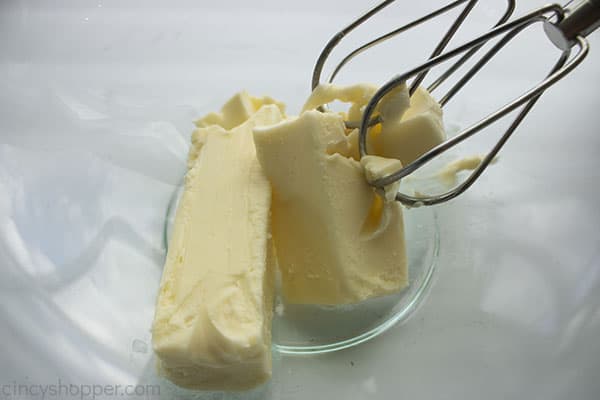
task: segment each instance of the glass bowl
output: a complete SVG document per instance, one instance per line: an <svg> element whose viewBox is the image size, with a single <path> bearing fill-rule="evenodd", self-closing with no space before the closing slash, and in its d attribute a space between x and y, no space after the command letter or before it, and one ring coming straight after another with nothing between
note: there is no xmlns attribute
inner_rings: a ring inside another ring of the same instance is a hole
<svg viewBox="0 0 600 400"><path fill-rule="evenodd" d="M439 252L440 236L436 215L431 207L404 209L405 235L406 239L409 276L409 286L398 293L370 299L353 305L329 306L286 304L280 296L276 296L273 318L273 346L276 351L286 354L316 354L337 351L358 345L377 336L396 324L403 322L412 314L425 297L434 273ZM166 212L164 231L164 246L168 249L173 224L178 204L183 191L183 185L179 185L170 200Z"/></svg>

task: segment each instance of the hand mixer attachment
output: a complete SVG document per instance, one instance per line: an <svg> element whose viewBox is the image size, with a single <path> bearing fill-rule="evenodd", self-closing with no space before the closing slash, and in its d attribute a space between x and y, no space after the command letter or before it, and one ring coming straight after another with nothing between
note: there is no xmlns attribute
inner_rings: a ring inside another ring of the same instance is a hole
<svg viewBox="0 0 600 400"><path fill-rule="evenodd" d="M378 190L413 173L443 153L522 106L520 111L499 140L481 162L461 184L443 194L417 197L398 192L395 199L408 206L435 205L452 199L464 192L475 182L492 161L546 89L553 85L578 66L588 53L589 47L586 36L600 26L600 0L585 0L573 1L564 6L552 4L541 7L513 20L509 21L515 5L515 0L508 0L506 10L497 23L490 31L451 50L444 51L453 36L479 0L457 0L433 12L379 37L361 46L347 55L335 68L329 80L331 83L339 72L351 59L375 45L464 4L463 10L450 27L426 62L389 80L375 93L365 108L361 121L347 121L348 128L359 127L359 149L361 158L368 154L367 135L369 127L381 122L380 116L373 117L378 104L387 93L412 78L408 93L412 94L423 81L431 68L456 57L458 59L427 88L430 93L437 88L489 41L495 38L500 39L438 100L443 108L479 70L501 49L528 26L542 22L547 37L561 52L558 60L545 78L535 86L479 121L433 148L396 172L368 183ZM395 1L386 0L365 13L333 37L328 43L318 59L313 72L312 83L313 89L319 84L324 64L332 51L346 35ZM577 49L576 55L571 55L572 47Z"/></svg>

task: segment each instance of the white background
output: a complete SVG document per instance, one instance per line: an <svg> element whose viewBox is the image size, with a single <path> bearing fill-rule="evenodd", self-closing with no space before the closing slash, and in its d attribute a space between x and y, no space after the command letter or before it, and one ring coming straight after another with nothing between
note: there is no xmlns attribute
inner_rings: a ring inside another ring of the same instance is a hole
<svg viewBox="0 0 600 400"><path fill-rule="evenodd" d="M288 103L290 115L296 113L308 93L312 66L328 38L374 2L272 1L71 1L41 2L10 0L0 3L0 351L0 382L54 383L57 378L78 384L154 382L149 328L164 255L162 233L166 204L182 175L192 120L216 108L242 87L257 95L269 94ZM274 378L270 385L238 397L301 398L379 398L596 399L600 396L600 245L599 136L600 36L592 34L590 55L577 70L549 90L504 149L498 161L465 196L437 208L441 229L441 249L435 281L424 304L408 322L357 348L324 356L305 358L276 356ZM464 127L533 83L558 55L535 27L496 61L447 108L446 119L449 127ZM340 75L340 82L371 81L378 83L423 60L449 21L442 20L400 40L379 47L358 60ZM370 38L442 3L400 1L347 44ZM485 30L502 10L502 0L482 2L455 43ZM457 150L464 156L490 147L500 130L496 127ZM517 15L544 3L536 0L518 2ZM227 398L238 395L177 393L180 397ZM171 397L173 388L163 383L162 397Z"/></svg>

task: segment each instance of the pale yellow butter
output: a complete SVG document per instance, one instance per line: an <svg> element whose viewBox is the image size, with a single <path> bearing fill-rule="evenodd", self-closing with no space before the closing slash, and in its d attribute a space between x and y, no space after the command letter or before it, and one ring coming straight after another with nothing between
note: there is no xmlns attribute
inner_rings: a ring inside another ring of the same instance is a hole
<svg viewBox="0 0 600 400"><path fill-rule="evenodd" d="M407 86L403 84L398 86L383 97L373 115L381 117L382 123L370 129L367 138L367 143L369 154L398 159L403 165L407 165L423 154L444 141L446 137L443 125L441 107L429 93L423 87L418 87L410 98ZM367 84L358 84L344 87L330 84L323 84L316 87L304 106L304 110L312 109L333 101L338 100L352 104L345 118L355 123L361 120L365 106L376 91L377 87ZM336 147L340 153L358 160L358 129L348 132L348 144L346 148Z"/></svg>
<svg viewBox="0 0 600 400"><path fill-rule="evenodd" d="M269 183L256 158L252 134L252 127L279 122L283 117L277 105L265 105L245 119L238 111L226 113L232 121L242 121L231 132L216 124L203 128L195 133L193 164L186 176L184 191L178 208L162 279L153 326L153 346L158 358L160 372L178 385L194 389L239 390L253 387L268 379L271 374L271 326L274 258L271 252L269 218L271 195Z"/></svg>
<svg viewBox="0 0 600 400"><path fill-rule="evenodd" d="M396 119L392 118L384 119L381 128L381 133L372 140L372 152L380 156L399 159L403 165L407 165L431 149L444 141L446 137L443 125L441 107L424 88L418 87L410 98L410 106L400 115Z"/></svg>
<svg viewBox="0 0 600 400"><path fill-rule="evenodd" d="M386 158L378 156L367 155L360 160L362 166L363 166L367 182L372 183L377 180L383 178L396 172L402 168L402 165L400 161L395 159ZM384 198L387 202L394 201L396 194L399 190L400 186L400 181L396 181L383 187Z"/></svg>
<svg viewBox="0 0 600 400"><path fill-rule="evenodd" d="M360 120L365 106L377 89L374 85L361 84L348 87L319 86L304 105L307 110L298 117L285 117L283 104L268 97L252 97L244 91L232 97L218 113L211 113L197 121L188 158L188 171L183 195L178 208L160 289L153 328L153 343L161 373L178 385L194 389L237 390L252 388L271 376L271 328L274 270L279 263L283 295L287 302L309 304L348 304L398 291L409 285L401 205L394 200L400 183L389 184L378 194L368 183L394 172L443 140L441 108L424 89L418 89L410 99L404 84L385 96L376 111L383 122L369 130L368 143L371 154L359 161L357 130L345 130L344 121ZM323 113L309 110L334 99L352 103L348 113Z"/></svg>
<svg viewBox="0 0 600 400"><path fill-rule="evenodd" d="M274 99L268 96L258 97L251 96L245 91L241 91L230 98L222 107L220 112L216 113L212 112L197 120L195 124L198 128L193 132L191 140L192 144L188 156L187 165L188 169L192 168L204 141L207 132L204 128L212 126L219 126L225 129L231 129L241 124L246 121L264 105L274 104L280 110L283 119L285 116L285 104Z"/></svg>
<svg viewBox="0 0 600 400"><path fill-rule="evenodd" d="M395 197L399 190L400 184L399 180L383 187L382 191L377 193L381 196L381 199L376 199L371 208L372 217L368 219L368 223L364 225L361 234L363 239L375 239L388 228L388 224L392 222L392 213L393 207L388 204L395 202ZM378 179L385 177L401 169L402 166L399 160L368 155L361 158L360 162L364 169L365 177L367 182L371 183Z"/></svg>
<svg viewBox="0 0 600 400"><path fill-rule="evenodd" d="M282 103L268 96L258 97L251 96L245 91L241 91L228 100L222 107L220 112L216 113L210 113L195 122L196 126L200 128L214 125L218 125L226 129L231 129L246 121L250 116L256 112L264 105L273 104L277 106L283 115L285 115L285 105Z"/></svg>
<svg viewBox="0 0 600 400"><path fill-rule="evenodd" d="M437 176L441 181L441 182L447 186L454 186L457 182L459 173L465 171L472 171L478 168L484 159L485 155L473 155L458 159L448 164L438 172ZM494 165L497 161L497 157L494 157L489 164Z"/></svg>
<svg viewBox="0 0 600 400"><path fill-rule="evenodd" d="M330 84L320 84L314 89L302 108L302 112L314 109L336 100L352 104L348 112L347 119L351 121L360 121L364 108L377 90L377 86L365 83L361 83L347 86L341 86Z"/></svg>
<svg viewBox="0 0 600 400"><path fill-rule="evenodd" d="M337 153L329 154L330 144L344 142L345 136L343 118L337 114L306 111L299 117L268 127L255 128L254 135L258 158L272 185L273 192L272 213L272 232L281 273L284 299L291 303L320 304L347 304L398 291L407 285L407 269L401 206L396 202L384 202L367 183L361 163ZM372 232L378 228L385 208L388 220L385 227L374 237L364 232Z"/></svg>

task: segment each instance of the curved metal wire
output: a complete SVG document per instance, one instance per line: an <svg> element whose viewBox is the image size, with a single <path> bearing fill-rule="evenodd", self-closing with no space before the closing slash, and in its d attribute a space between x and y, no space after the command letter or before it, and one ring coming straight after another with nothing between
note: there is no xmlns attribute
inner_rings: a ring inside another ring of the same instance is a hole
<svg viewBox="0 0 600 400"><path fill-rule="evenodd" d="M384 96L396 87L410 78L420 73L461 54L477 46L484 44L488 41L504 33L506 33L522 25L526 24L531 20L550 12L553 12L557 18L562 18L563 9L558 5L552 4L540 8L510 22L499 26L491 30L485 34L441 55L435 57L405 73L397 76L386 83L375 93L365 108L359 134L359 150L361 157L367 154L367 150L366 135L369 121L377 105Z"/></svg>
<svg viewBox="0 0 600 400"><path fill-rule="evenodd" d="M428 86L427 90L431 93L467 61L484 45L482 44L474 47L465 53L458 61L453 64L442 74L432 83ZM494 26L494 28L499 26L505 23L510 17L514 11L515 7L515 0L508 0L507 8L505 12L498 22ZM441 106L445 103L440 102ZM444 97L448 96L446 94Z"/></svg>
<svg viewBox="0 0 600 400"><path fill-rule="evenodd" d="M477 0L473 0L468 3L443 37L429 57L430 59L442 53L454 35L462 24L477 2ZM412 82L409 88L409 95L412 95L425 78L429 70L424 70L415 77Z"/></svg>
<svg viewBox="0 0 600 400"><path fill-rule="evenodd" d="M346 57L343 58L333 71L328 81L331 83L335 78L341 69L350 61L367 50L380 43L390 39L407 30L415 27L456 7L464 3L469 0L457 0L426 15L378 37L368 42L349 53Z"/></svg>
<svg viewBox="0 0 600 400"><path fill-rule="evenodd" d="M442 54L443 51L475 5L478 0L456 0L449 4L403 26L367 42L350 53L336 66L329 79L331 83L343 67L354 58L370 48L403 32L451 10L462 4L467 3L446 33L437 45L427 62L401 75L396 76L381 87L366 106L360 125L359 138L359 150L361 158L367 154L367 145L366 136L369 127L382 121L377 118L371 118L377 105L384 96L400 84L414 77L409 90L411 94L421 83L432 67L458 56L461 57L449 67L428 87L428 91L432 92L451 76L468 60L491 39L504 35L501 39L476 62L448 91L439 101L442 107L448 103L493 56L524 29L534 23L548 21L552 18L553 24L562 21L564 17L564 9L559 5L553 4L542 7L510 22L506 22L515 9L515 0L507 0L507 9L493 29L477 38ZM398 193L395 199L406 205L411 206L439 204L460 195L472 185L489 165L546 89L571 72L587 55L590 46L584 37L578 36L575 42L579 50L576 55L569 60L571 49L563 51L559 59L545 79L531 89L460 133L430 150L411 163L392 174L372 182L371 185L379 189L416 171L437 156L505 116L519 107L524 106L509 127L479 165L463 182L451 190L442 194L421 198ZM313 89L319 84L324 64L332 51L348 33L394 2L394 0L386 0L371 9L339 32L329 41L320 55L313 71L312 80ZM347 126L355 126L350 122L346 122Z"/></svg>
<svg viewBox="0 0 600 400"><path fill-rule="evenodd" d="M332 83L338 73L346 64L357 56L370 48L399 34L447 12L462 4L469 2L437 45L430 57L434 57L442 52L477 2L479 0L455 0L455 1L403 26L378 37L361 46L350 53L336 66L329 79L328 82ZM313 70L312 81L312 90L319 84L325 63L332 51L342 40L349 33L395 1L396 0L386 0L376 6L358 18L331 38L319 56ZM515 0L507 0L507 8L495 26L497 26L508 20L515 8ZM456 69L476 52L477 48L470 54L466 54L465 57L457 62ZM426 71L422 76L414 81L421 80L425 77ZM417 82L414 88L418 86L419 82ZM415 90L411 87L411 93Z"/></svg>
<svg viewBox="0 0 600 400"><path fill-rule="evenodd" d="M430 58L440 54L449 42L475 5L478 0L455 0L455 1L422 17L374 39L351 52L337 65L329 79L329 83L333 82L338 73L349 61L370 48L403 32L447 12L468 1L469 2L437 45ZM312 85L313 91L320 83L320 79L325 62L332 51L346 35L396 0L386 0L365 13L335 35L327 44L321 53L313 70ZM477 52L481 46L477 46L470 50L433 83L429 90L431 92L449 76ZM506 10L494 26L498 26L508 20L515 8L515 0L507 0ZM413 93L424 78L428 71L424 71L413 81L408 93ZM361 121L345 121L346 128L351 129L360 128ZM369 128L381 122L381 118L377 117L369 121ZM325 111L326 106L319 106L319 111Z"/></svg>
<svg viewBox="0 0 600 400"><path fill-rule="evenodd" d="M312 90L320 83L320 79L324 65L331 52L348 33L349 33L376 14L394 2L396 0L385 0L371 9L333 36L326 45L319 56L313 70L312 81Z"/></svg>
<svg viewBox="0 0 600 400"><path fill-rule="evenodd" d="M395 199L409 206L438 204L452 199L466 191L480 176L507 141L545 90L572 71L587 55L589 48L587 40L580 36L575 40L579 51L569 62L570 50L563 52L547 77L541 82L525 93L454 137L435 147L414 161L398 171L381 179L371 182L373 186L381 188L410 174L423 166L437 156L505 116L519 107L525 105L512 123L492 149L468 178L459 185L448 192L438 195L421 198L398 193ZM529 14L530 20L513 26L511 31L486 54L466 75L477 72L500 49L526 27L534 23L546 21L548 19L538 13L543 12L554 11L559 19L562 19L562 9L558 12L552 8L554 6L548 6ZM457 48L466 51L469 47L465 45ZM506 31L505 29L500 29L494 36ZM431 60L433 65L443 61ZM366 109L364 117L368 118L369 114ZM461 52L452 51L455 56ZM479 39L469 42L472 44ZM530 16L538 12L537 16ZM412 74L418 73L413 70Z"/></svg>
<svg viewBox="0 0 600 400"><path fill-rule="evenodd" d="M451 190L440 195L422 198L406 195L400 192L397 193L395 199L408 206L423 205L433 205L442 203L450 200L458 196L471 187L496 156L541 96L543 93L543 89L539 94L535 95L525 106L491 150L482 160L478 166L472 172L463 182ZM562 52L561 56L553 68L549 76L558 71L566 62L570 54L570 50Z"/></svg>

